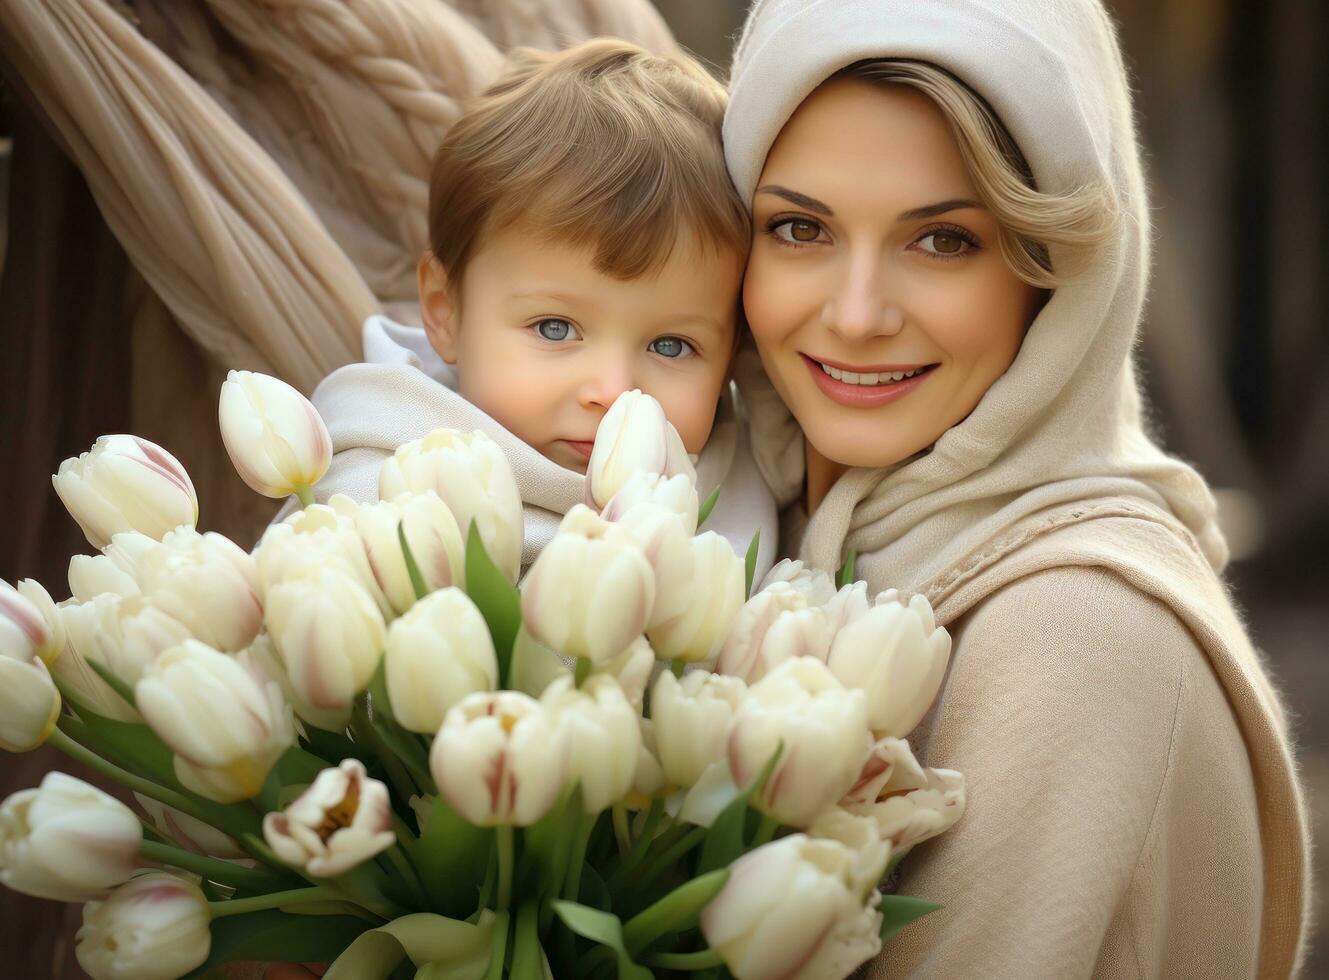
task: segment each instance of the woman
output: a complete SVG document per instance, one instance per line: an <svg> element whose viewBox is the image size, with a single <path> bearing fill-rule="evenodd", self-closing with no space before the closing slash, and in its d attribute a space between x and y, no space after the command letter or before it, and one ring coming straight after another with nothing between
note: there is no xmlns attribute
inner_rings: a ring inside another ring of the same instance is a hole
<svg viewBox="0 0 1329 980"><path fill-rule="evenodd" d="M852 550L871 585L924 592L956 639L946 686L915 740L927 763L965 773L969 808L956 830L920 847L905 863L901 890L945 905L900 934L870 968L869 977L1288 977L1300 954L1309 889L1305 819L1282 709L1218 577L1227 556L1204 481L1147 440L1131 360L1148 270L1148 213L1125 73L1112 26L1097 0L819 0L758 0L736 50L725 136L732 177L753 208L755 236L743 296L757 351L741 370L762 471L785 506L783 552L831 570Z"/></svg>

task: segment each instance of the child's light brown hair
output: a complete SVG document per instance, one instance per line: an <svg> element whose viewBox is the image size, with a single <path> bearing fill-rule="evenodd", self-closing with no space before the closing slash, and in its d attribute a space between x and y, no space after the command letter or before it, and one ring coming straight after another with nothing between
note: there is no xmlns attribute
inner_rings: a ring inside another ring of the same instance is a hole
<svg viewBox="0 0 1329 980"><path fill-rule="evenodd" d="M715 253L745 255L750 243L750 218L729 179L719 136L727 96L721 84L687 56L660 57L624 41L597 39L555 54L515 48L499 80L470 102L448 132L434 159L429 194L430 249L456 285L483 234L517 224L554 243L594 248L596 268L624 281L648 274L666 262L680 233L693 232Z"/></svg>

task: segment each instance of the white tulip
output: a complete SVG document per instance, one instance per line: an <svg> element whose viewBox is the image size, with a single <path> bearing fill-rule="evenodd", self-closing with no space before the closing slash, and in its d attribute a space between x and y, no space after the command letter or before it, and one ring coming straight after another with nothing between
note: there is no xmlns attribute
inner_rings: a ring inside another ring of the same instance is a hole
<svg viewBox="0 0 1329 980"><path fill-rule="evenodd" d="M565 655L587 659L596 665L621 654L645 628L655 599L655 583L650 564L637 547L613 533L615 528L581 504L570 509L558 532L531 567L522 585L521 604L524 625L534 638Z"/></svg>
<svg viewBox="0 0 1329 980"><path fill-rule="evenodd" d="M879 899L874 892L866 905L857 892L854 877L856 853L839 842L794 834L755 849L733 862L726 885L701 913L700 928L710 947L718 951L737 980L820 980L850 976L854 969L881 951Z"/></svg>
<svg viewBox="0 0 1329 980"><path fill-rule="evenodd" d="M609 524L605 534L606 540L621 541L635 545L651 566L655 583L654 600L646 628L656 627L684 613L688 604L693 564L691 547L692 533L676 513L656 504L642 503L622 514L616 523Z"/></svg>
<svg viewBox="0 0 1329 980"><path fill-rule="evenodd" d="M777 581L754 595L740 610L717 661L715 670L755 683L781 662L798 656L810 656L824 662L830 649L831 637L825 614L821 608L809 608L806 594L785 581Z"/></svg>
<svg viewBox="0 0 1329 980"><path fill-rule="evenodd" d="M559 677L572 676L572 668L554 650L532 637L523 624L518 630L509 666L508 688L538 698L550 684ZM609 670L618 659L606 662L605 669ZM628 656L635 648L630 647L621 657Z"/></svg>
<svg viewBox="0 0 1329 980"><path fill-rule="evenodd" d="M470 694L450 711L434 739L430 756L431 771L442 796L463 818L478 826L510 825L529 826L546 814L562 791L567 770L565 734L541 702L515 691Z"/></svg>
<svg viewBox="0 0 1329 980"><path fill-rule="evenodd" d="M515 583L521 564L523 541L523 502L510 466L500 446L482 432L465 433L451 429L438 429L421 439L404 444L380 467L379 496L385 500L394 500L403 493L434 490L453 512L465 540L473 522L488 555L509 580Z"/></svg>
<svg viewBox="0 0 1329 980"><path fill-rule="evenodd" d="M891 842L881 836L877 822L871 817L856 815L840 807L833 807L820 815L807 830L809 837L838 841L854 852L855 858L849 873L851 888L860 901L866 902L880 883L892 856Z"/></svg>
<svg viewBox="0 0 1329 980"><path fill-rule="evenodd" d="M582 791L583 808L587 814L597 814L619 801L633 789L638 767L642 741L639 717L615 679L604 674L587 679L580 690L574 687L570 677L556 681L545 692L541 700L565 738L568 762L567 777L578 781Z"/></svg>
<svg viewBox="0 0 1329 980"><path fill-rule="evenodd" d="M110 556L102 554L96 556L76 555L71 558L68 570L68 581L73 598L82 603L88 602L100 595L111 594L122 596L141 595L141 590L135 578Z"/></svg>
<svg viewBox="0 0 1329 980"><path fill-rule="evenodd" d="M707 766L693 785L682 794L676 794L670 802L678 805L677 820L697 826L710 827L722 811L743 791L735 782L727 761L716 761Z"/></svg>
<svg viewBox="0 0 1329 980"><path fill-rule="evenodd" d="M164 651L193 637L187 627L161 609L155 601L138 594L126 597L110 593L104 593L83 605L92 612L90 643L94 652L93 659L106 666L130 686L135 685L147 666Z"/></svg>
<svg viewBox="0 0 1329 980"><path fill-rule="evenodd" d="M640 745L630 793L622 799L621 803L627 808L637 810L645 809L652 801L666 792L669 787L658 757L652 721L638 717L640 736Z"/></svg>
<svg viewBox="0 0 1329 980"><path fill-rule="evenodd" d="M189 640L162 653L146 670L135 688L136 703L148 724L176 754L175 773L186 787L218 802L236 802L258 794L272 766L295 740L291 714L277 684L255 676L236 660L197 641Z"/></svg>
<svg viewBox="0 0 1329 980"><path fill-rule="evenodd" d="M18 582L16 591L31 604L41 617L48 630L46 646L39 646L34 653L49 665L65 649L66 637L59 609L45 588L34 579L25 579Z"/></svg>
<svg viewBox="0 0 1329 980"><path fill-rule="evenodd" d="M658 664L653 651L645 637L637 637L623 653L600 664L591 676L608 675L615 678L628 700L639 714L642 710L645 691Z"/></svg>
<svg viewBox="0 0 1329 980"><path fill-rule="evenodd" d="M305 493L322 478L330 465L333 446L326 426L311 402L292 386L271 376L245 371L231 370L222 386L219 401L219 425L224 445L239 475L250 488L267 497L280 498L299 493Z"/></svg>
<svg viewBox="0 0 1329 980"><path fill-rule="evenodd" d="M316 877L331 877L340 875L390 847L395 842L388 789L382 782L368 777L364 764L355 759L345 759L338 766L322 770L308 788L282 811L266 813L263 823L264 838L281 860Z"/></svg>
<svg viewBox="0 0 1329 980"><path fill-rule="evenodd" d="M650 504L661 506L677 515L683 520L689 536L696 533L699 514L699 499L694 480L685 472L670 477L644 470L639 470L630 474L626 480L603 509L601 516L607 521L616 522L626 513L639 505Z"/></svg>
<svg viewBox="0 0 1329 980"><path fill-rule="evenodd" d="M134 793L135 800L144 811L155 828L162 834L192 853L229 860L249 859L250 855L236 840L207 823L139 793Z"/></svg>
<svg viewBox="0 0 1329 980"><path fill-rule="evenodd" d="M348 497L338 494L331 497L327 504L315 504L294 512L283 521L272 525L265 531L254 553L260 591L264 597L279 583L310 567L337 567L361 584L377 605L385 618L390 618L395 614L374 573L354 519L359 506Z"/></svg>
<svg viewBox="0 0 1329 980"><path fill-rule="evenodd" d="M26 752L44 744L56 727L62 703L59 693L44 662L38 658L23 661L0 655L0 749L10 752Z"/></svg>
<svg viewBox="0 0 1329 980"><path fill-rule="evenodd" d="M785 825L804 828L829 806L837 802L856 781L869 748L866 699L862 690L846 690L821 661L805 657L786 661L749 688L730 725L727 749L735 781L745 787L759 774L780 745L784 747L769 778L753 799L753 805Z"/></svg>
<svg viewBox="0 0 1329 980"><path fill-rule="evenodd" d="M187 472L175 457L159 446L133 435L111 435L98 438L90 451L63 461L51 481L62 502L94 548L103 549L117 532L137 531L157 540L179 525L195 526L198 516L198 499Z"/></svg>
<svg viewBox="0 0 1329 980"><path fill-rule="evenodd" d="M927 777L924 769L917 761L908 742L903 738L885 737L877 740L872 746L856 781L840 802L844 806L875 803L892 795L927 787Z"/></svg>
<svg viewBox="0 0 1329 980"><path fill-rule="evenodd" d="M769 571L758 587L758 592L765 591L777 582L785 583L803 595L809 606L818 607L830 602L837 592L833 577L825 571L805 566L801 560L782 559Z"/></svg>
<svg viewBox="0 0 1329 980"><path fill-rule="evenodd" d="M950 634L936 625L931 608L924 596L915 595L906 607L893 592L878 597L877 605L845 626L836 636L827 662L831 670L846 686L861 688L868 694L870 728L879 735L906 736L926 714L942 685L951 649Z"/></svg>
<svg viewBox="0 0 1329 980"><path fill-rule="evenodd" d="M306 566L294 571L267 593L266 625L271 639L284 662L292 687L301 701L318 710L329 712L349 711L356 696L366 689L377 668L386 642L386 624L378 606L360 583L335 564L326 567Z"/></svg>
<svg viewBox="0 0 1329 980"><path fill-rule="evenodd" d="M370 570L397 615L406 612L416 602L416 594L410 578L399 536L400 526L428 592L454 585L464 588L464 543L456 519L441 498L432 491L405 494L392 501L357 506L352 518L363 544Z"/></svg>
<svg viewBox="0 0 1329 980"><path fill-rule="evenodd" d="M156 871L137 875L103 901L90 902L83 908L83 923L76 936L76 957L81 967L95 980L173 980L193 971L207 960L211 945L207 899L195 883L173 874Z"/></svg>
<svg viewBox="0 0 1329 980"><path fill-rule="evenodd" d="M270 637L266 632L262 632L249 647L235 655L235 659L240 663L263 684L270 682L277 684L285 701L290 704L297 719L318 728L339 733L345 728L349 721L350 710L346 708L324 711L314 708L302 700L292 685L286 668Z"/></svg>
<svg viewBox="0 0 1329 980"><path fill-rule="evenodd" d="M122 598L108 592L82 604L69 599L56 607L65 643L63 650L49 665L52 678L72 695L69 699L77 706L80 701L97 714L119 721L142 722L139 713L110 687L90 665L94 662L109 669L110 665L105 659L107 647L101 640L102 621L114 613Z"/></svg>
<svg viewBox="0 0 1329 980"><path fill-rule="evenodd" d="M949 829L963 814L966 804L964 777L959 772L943 769L926 769L927 785L923 788L885 797L874 803L852 804L844 806L850 813L874 819L882 838L891 842L895 854L902 855L916 845Z"/></svg>
<svg viewBox="0 0 1329 980"><path fill-rule="evenodd" d="M643 471L669 477L682 474L695 483L695 470L679 435L668 421L660 404L652 397L635 389L619 395L600 423L587 470L587 503L603 509L636 471Z"/></svg>
<svg viewBox="0 0 1329 980"><path fill-rule="evenodd" d="M7 582L0 580L0 656L25 663L36 657L46 660L51 659L56 648L54 632L39 608L29 599Z"/></svg>
<svg viewBox="0 0 1329 980"><path fill-rule="evenodd" d="M385 657L386 684L393 717L409 731L430 735L437 732L447 712L466 695L496 688L498 680L498 662L487 624L472 600L458 588L451 587L432 592L391 624L387 633Z"/></svg>
<svg viewBox="0 0 1329 980"><path fill-rule="evenodd" d="M848 625L865 615L871 607L867 595L865 582L859 581L843 587L822 606L832 638Z"/></svg>
<svg viewBox="0 0 1329 980"><path fill-rule="evenodd" d="M232 541L214 531L201 534L191 527L181 527L165 535L160 544L140 535L115 535L106 554L134 577L143 595L151 599L155 607L184 625L195 638L226 653L236 652L249 644L262 626L263 611L258 591L257 571L253 558Z"/></svg>
<svg viewBox="0 0 1329 980"><path fill-rule="evenodd" d="M681 680L668 671L662 671L654 685L651 698L651 710L660 762L670 784L680 788L693 787L708 766L725 758L728 728L747 690L746 684L739 678L699 670L685 673Z"/></svg>
<svg viewBox="0 0 1329 980"><path fill-rule="evenodd" d="M39 788L17 791L0 804L0 884L31 896L71 902L84 901L126 881L135 870L143 833L138 819L125 804L86 782L53 770L45 775Z"/></svg>
<svg viewBox="0 0 1329 980"><path fill-rule="evenodd" d="M660 660L711 661L716 657L745 598L745 569L743 559L736 555L726 539L709 531L691 539L692 571L686 590L687 599L682 613L648 631L648 637Z"/></svg>

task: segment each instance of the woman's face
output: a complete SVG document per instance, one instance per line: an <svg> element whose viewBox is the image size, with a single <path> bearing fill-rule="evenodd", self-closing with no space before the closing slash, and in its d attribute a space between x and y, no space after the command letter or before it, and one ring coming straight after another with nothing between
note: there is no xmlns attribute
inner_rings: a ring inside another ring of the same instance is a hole
<svg viewBox="0 0 1329 980"><path fill-rule="evenodd" d="M1014 358L1042 295L1013 273L999 252L997 220L982 206L944 115L929 98L902 85L878 85L855 79L837 79L823 84L795 111L770 150L753 199L754 242L744 284L746 314L767 373L800 424L813 450L843 466L882 467L902 460L931 445L946 430L966 417Z"/></svg>

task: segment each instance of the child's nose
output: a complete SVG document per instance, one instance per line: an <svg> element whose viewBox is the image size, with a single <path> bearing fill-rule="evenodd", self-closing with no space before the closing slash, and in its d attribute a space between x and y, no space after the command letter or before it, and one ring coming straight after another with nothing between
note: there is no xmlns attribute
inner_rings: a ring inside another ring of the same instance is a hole
<svg viewBox="0 0 1329 980"><path fill-rule="evenodd" d="M584 379L579 387L579 403L586 408L597 408L605 412L620 395L638 386L635 382L629 364L616 360L602 362L595 371Z"/></svg>

